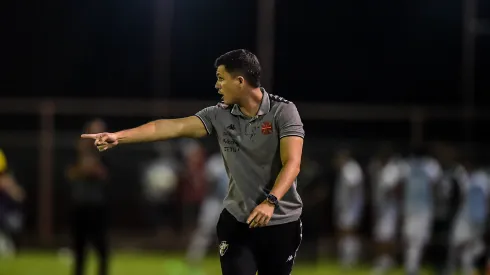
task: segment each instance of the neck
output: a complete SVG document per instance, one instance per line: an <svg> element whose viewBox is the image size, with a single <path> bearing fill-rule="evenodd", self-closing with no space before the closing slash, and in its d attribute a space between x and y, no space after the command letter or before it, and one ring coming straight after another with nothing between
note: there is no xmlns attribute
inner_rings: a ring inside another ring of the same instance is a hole
<svg viewBox="0 0 490 275"><path fill-rule="evenodd" d="M258 88L254 88L249 92L247 94L240 102L239 106L243 114L249 117L253 117L256 116L259 110L262 101L263 95L262 91Z"/></svg>

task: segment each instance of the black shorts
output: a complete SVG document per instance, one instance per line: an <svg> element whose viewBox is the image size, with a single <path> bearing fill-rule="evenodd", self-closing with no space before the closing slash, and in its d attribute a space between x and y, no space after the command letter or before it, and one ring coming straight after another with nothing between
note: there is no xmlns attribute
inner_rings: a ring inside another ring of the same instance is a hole
<svg viewBox="0 0 490 275"><path fill-rule="evenodd" d="M255 275L258 270L258 275L288 275L291 273L296 255L302 239L302 224L300 220L284 224L251 229L247 224L239 222L225 209L220 216L217 226L217 233L219 244L219 250L222 273L224 275Z"/></svg>

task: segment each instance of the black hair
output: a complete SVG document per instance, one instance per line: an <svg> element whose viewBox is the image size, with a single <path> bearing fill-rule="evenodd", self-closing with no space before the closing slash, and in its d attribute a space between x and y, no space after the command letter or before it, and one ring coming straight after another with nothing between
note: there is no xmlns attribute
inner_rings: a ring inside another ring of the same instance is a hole
<svg viewBox="0 0 490 275"><path fill-rule="evenodd" d="M239 75L243 76L246 81L253 87L256 88L260 86L261 66L258 59L254 54L247 50L243 49L236 49L228 52L220 56L216 59L214 64L215 68L219 67L220 65L224 66L227 72L234 76Z"/></svg>

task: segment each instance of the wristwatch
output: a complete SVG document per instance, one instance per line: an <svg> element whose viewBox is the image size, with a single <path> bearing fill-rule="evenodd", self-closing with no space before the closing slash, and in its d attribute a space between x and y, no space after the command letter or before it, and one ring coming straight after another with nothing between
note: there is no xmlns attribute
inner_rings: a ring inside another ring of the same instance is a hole
<svg viewBox="0 0 490 275"><path fill-rule="evenodd" d="M277 207L279 203L279 202L276 196L272 195L273 194L268 194L266 197L267 202Z"/></svg>

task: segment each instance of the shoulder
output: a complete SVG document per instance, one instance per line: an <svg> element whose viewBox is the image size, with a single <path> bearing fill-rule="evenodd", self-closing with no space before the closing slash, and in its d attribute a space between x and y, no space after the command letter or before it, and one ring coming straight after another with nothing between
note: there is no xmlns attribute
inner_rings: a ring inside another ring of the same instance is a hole
<svg viewBox="0 0 490 275"><path fill-rule="evenodd" d="M472 174L471 177L474 181L479 182L487 182L489 181L489 177L488 176L485 172L480 170L481 171L477 171Z"/></svg>
<svg viewBox="0 0 490 275"><path fill-rule="evenodd" d="M292 102L280 96L272 94L269 94L269 99L271 102L272 103L279 103L288 104L292 103Z"/></svg>
<svg viewBox="0 0 490 275"><path fill-rule="evenodd" d="M342 174L344 178L348 180L347 184L352 186L355 185L360 184L362 180L363 175L362 174L362 170L359 164L354 160L351 160L345 164L342 168Z"/></svg>
<svg viewBox="0 0 490 275"><path fill-rule="evenodd" d="M442 170L439 164L435 159L429 157L425 159L425 167L424 167L426 172L430 177L433 180L437 180L442 174Z"/></svg>
<svg viewBox="0 0 490 275"><path fill-rule="evenodd" d="M208 117L216 118L216 116L221 115L225 113L230 113L232 106L224 104L223 102L218 102L217 104L206 107L197 112L196 115L201 118Z"/></svg>
<svg viewBox="0 0 490 275"><path fill-rule="evenodd" d="M297 107L296 106L292 101L288 100L283 97L277 95L271 94L269 94L269 98L271 110L274 110L275 115L279 115L284 114L289 115L298 113Z"/></svg>

